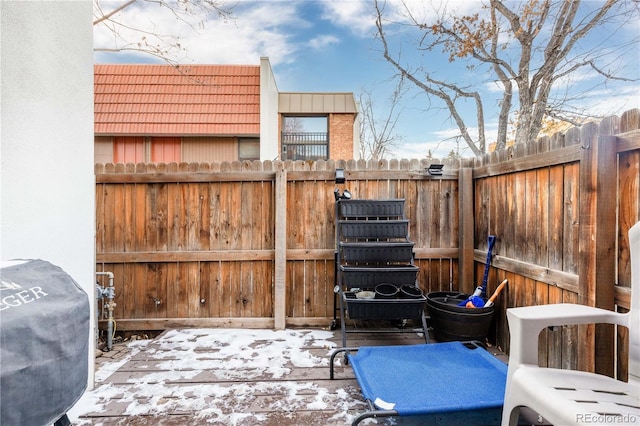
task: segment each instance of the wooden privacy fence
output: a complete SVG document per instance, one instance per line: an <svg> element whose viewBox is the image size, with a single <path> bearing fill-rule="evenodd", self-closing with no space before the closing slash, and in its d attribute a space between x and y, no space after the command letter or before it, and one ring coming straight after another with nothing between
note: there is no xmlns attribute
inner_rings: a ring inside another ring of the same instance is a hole
<svg viewBox="0 0 640 426"><path fill-rule="evenodd" d="M496 342L508 351L508 330L504 318L507 307L566 302L580 303L612 310L629 308L630 264L627 230L640 219L640 116L638 110L631 110L620 116L607 118L598 125L592 123L525 145L518 146L477 159L473 166L474 221L476 274L480 271L484 257L483 246L486 234L498 235L494 251L492 283L508 277L510 283L506 298L497 307L495 330ZM566 327L557 331L545 331L542 335L541 356L549 366L578 368L614 375L611 359L614 355L614 327L592 327ZM588 342L595 350L575 353L575 341ZM618 344L623 354L626 350L626 330L618 330ZM620 376L626 376L626 366L621 364L618 369Z"/></svg>
<svg viewBox="0 0 640 426"><path fill-rule="evenodd" d="M185 164L96 164L96 224L97 270L114 272L118 329L158 329L183 326L283 327L289 325L328 325L334 314L334 188L348 188L355 198L404 198L411 240L415 242L415 264L420 267L419 285L425 292L447 290L469 292L482 278L489 233L497 236L488 290L507 277L510 287L498 301L491 339L508 351L509 342L505 313L507 307L567 301L618 309L628 308L630 277L627 229L640 218L640 115L637 109L606 120L474 159L447 163L443 177L427 174L428 160L252 162ZM544 332L543 356L548 364L602 370L613 354L614 329L603 327L567 327L558 332ZM593 344L593 353L575 353L571 342L578 338ZM345 168L346 184L335 185L335 168ZM625 331L617 331L619 347L625 349ZM621 363L617 372L624 376L626 367Z"/></svg>
<svg viewBox="0 0 640 426"><path fill-rule="evenodd" d="M458 288L458 189L457 171L435 178L425 172L426 162L384 161L374 164L354 161L282 162L266 162L183 164L120 164L96 165L97 245L98 271L112 271L116 277L116 315L120 329L155 329L176 326L231 325L241 327L282 327L286 325L327 325L333 315L335 208L335 166L346 168L346 186L356 198L406 198L407 215L410 219L411 240L415 241L416 264L421 267L420 281L425 291Z"/></svg>

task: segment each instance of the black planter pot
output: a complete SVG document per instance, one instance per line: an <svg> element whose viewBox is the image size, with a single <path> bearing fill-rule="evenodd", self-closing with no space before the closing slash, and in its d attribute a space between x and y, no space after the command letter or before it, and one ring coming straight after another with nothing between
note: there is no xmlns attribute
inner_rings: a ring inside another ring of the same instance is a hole
<svg viewBox="0 0 640 426"><path fill-rule="evenodd" d="M423 293L421 289L418 287L411 285L404 285L400 287L400 297L402 298L415 299L423 297Z"/></svg>
<svg viewBox="0 0 640 426"><path fill-rule="evenodd" d="M440 341L479 341L484 343L490 327L493 316L494 310L493 306L486 308L469 308L462 306L457 306L460 302L466 299L468 295L456 292L432 292L427 294L427 306L435 336Z"/></svg>
<svg viewBox="0 0 640 426"><path fill-rule="evenodd" d="M399 290L397 286L393 284L389 283L380 283L375 288L376 298L388 299L398 297Z"/></svg>

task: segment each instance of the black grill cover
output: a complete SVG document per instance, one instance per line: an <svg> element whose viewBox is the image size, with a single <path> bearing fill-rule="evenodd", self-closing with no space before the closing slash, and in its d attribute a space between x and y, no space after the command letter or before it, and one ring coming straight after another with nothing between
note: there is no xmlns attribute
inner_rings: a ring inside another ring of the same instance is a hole
<svg viewBox="0 0 640 426"><path fill-rule="evenodd" d="M3 265L0 272L0 425L47 425L56 421L68 411L82 395L87 385L90 314L88 296L69 275L60 268L42 260L30 260L21 264Z"/></svg>

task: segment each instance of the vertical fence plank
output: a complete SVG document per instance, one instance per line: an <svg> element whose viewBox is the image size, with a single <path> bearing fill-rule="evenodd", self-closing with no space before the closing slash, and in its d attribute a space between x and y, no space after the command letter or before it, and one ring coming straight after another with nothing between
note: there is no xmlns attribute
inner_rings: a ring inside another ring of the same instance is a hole
<svg viewBox="0 0 640 426"><path fill-rule="evenodd" d="M474 256L473 252L474 246L474 220L473 209L469 208L473 202L473 173L471 168L464 168L460 170L458 183L460 200L459 205L459 237L458 242L459 252L458 273L461 284L461 291L468 292L474 287Z"/></svg>
<svg viewBox="0 0 640 426"><path fill-rule="evenodd" d="M131 184L123 185L123 209L119 211L123 225L123 251L128 252L136 251L135 234L136 234L135 229L136 228L135 215L137 205L134 192L135 186Z"/></svg>
<svg viewBox="0 0 640 426"><path fill-rule="evenodd" d="M564 214L564 200L563 193L564 189L563 180L564 172L562 166L554 166L549 168L549 181L547 195L548 235L547 259L545 264L551 269L563 271L563 254Z"/></svg>
<svg viewBox="0 0 640 426"><path fill-rule="evenodd" d="M226 287L228 287L229 295L228 304L229 302L229 317L234 318L242 318L242 305L243 301L242 288L242 279L241 262L236 261L227 262L228 270L228 279Z"/></svg>
<svg viewBox="0 0 640 426"><path fill-rule="evenodd" d="M244 182L233 182L230 186L229 208L230 214L229 219L230 249L235 250L241 250L243 242L243 230L244 226L243 223L248 219L242 215L242 207L247 201L243 199L242 189L244 185Z"/></svg>
<svg viewBox="0 0 640 426"><path fill-rule="evenodd" d="M105 233L108 225L109 227L111 223L107 223L107 216L105 212L106 184L101 184L96 184L95 202L96 214L95 212L96 234L96 253L102 253L107 252L105 247L106 237Z"/></svg>
<svg viewBox="0 0 640 426"><path fill-rule="evenodd" d="M236 296L234 292L234 284L233 280L235 271L234 268L234 262L221 262L220 281L220 316L224 318L232 318L234 315L235 300Z"/></svg>
<svg viewBox="0 0 640 426"><path fill-rule="evenodd" d="M539 363L546 366L549 366L549 345L550 333L548 329L544 329L539 335L538 354ZM535 282L532 289L535 295L535 305L546 305L549 301L549 286L544 283Z"/></svg>
<svg viewBox="0 0 640 426"><path fill-rule="evenodd" d="M503 181L499 180L500 187L496 188L496 198L500 192L501 188L504 188L505 199L504 226L504 233L501 239L500 252L504 255L510 258L518 258L515 248L516 229L518 229L516 221L516 204L514 199L517 195L517 189L515 186L515 173L511 173L501 176L505 180Z"/></svg>
<svg viewBox="0 0 640 426"><path fill-rule="evenodd" d="M187 270L188 271L187 292L187 301L189 316L191 318L199 318L203 316L203 313L201 309L200 298L201 277L200 274L200 262L196 261L197 262L189 262Z"/></svg>
<svg viewBox="0 0 640 426"><path fill-rule="evenodd" d="M122 251L122 250L117 243L117 235L122 232L119 216L114 214L119 206L116 201L118 190L118 185L112 184L104 184L103 199L103 206L105 217L105 223L108 219L108 226L105 226L104 237L104 248L105 252L113 252Z"/></svg>
<svg viewBox="0 0 640 426"><path fill-rule="evenodd" d="M167 251L175 251L179 250L181 245L180 236L180 226L182 207L180 189L180 184L175 183L167 184Z"/></svg>
<svg viewBox="0 0 640 426"><path fill-rule="evenodd" d="M213 281L215 277L213 270L212 262L200 262L199 272L200 276L198 300L200 304L201 314L203 318L212 318L212 305L214 301L213 290Z"/></svg>
<svg viewBox="0 0 640 426"><path fill-rule="evenodd" d="M516 174L514 185L515 225L517 229L513 243L516 256L515 258L522 259L526 261L530 261L531 255L530 256L531 247L529 241L529 237L532 232L529 227L528 216L531 216L530 208L528 208L528 203L531 203L532 194L527 191L527 186L533 176L531 170L526 172Z"/></svg>
<svg viewBox="0 0 640 426"><path fill-rule="evenodd" d="M556 328L547 332L547 344L549 349L547 359L547 366L551 368L562 368L562 350L556 349L557 348L562 348L562 328ZM562 303L562 290L554 286L548 286L548 303L551 304Z"/></svg>
<svg viewBox="0 0 640 426"><path fill-rule="evenodd" d="M162 263L151 263L147 265L146 278L147 279L146 286L147 295L151 298L152 304L150 304L151 309L147 313L148 317L153 318L161 318L166 317L167 302L166 283L166 274L164 273L165 267Z"/></svg>
<svg viewBox="0 0 640 426"><path fill-rule="evenodd" d="M233 183L229 182L221 182L219 188L219 194L220 207L219 218L220 222L219 227L219 244L218 246L220 250L229 250L233 248L232 243L232 216L234 213L231 208L232 189Z"/></svg>
<svg viewBox="0 0 640 426"><path fill-rule="evenodd" d="M505 194L506 189L507 176L501 175L491 179L492 203L495 205L492 210L491 234L496 236L497 238L494 249L495 254L502 254L506 253L506 248L508 243L512 238L509 225L507 208L507 204L503 198L498 196L498 194Z"/></svg>
<svg viewBox="0 0 640 426"><path fill-rule="evenodd" d="M147 314L147 312L153 301L148 294L147 289L147 283L146 274L147 264L133 264L133 278L130 282L138 284L134 288L134 294L133 299L134 303L133 310L133 317L138 319L145 318Z"/></svg>
<svg viewBox="0 0 640 426"><path fill-rule="evenodd" d="M189 294L190 264L182 262L177 264L177 278L174 292L175 290L176 301L175 301L177 309L176 312L178 318L189 318Z"/></svg>
<svg viewBox="0 0 640 426"><path fill-rule="evenodd" d="M251 248L252 235L253 209L253 200L251 188L252 186L250 182L240 182L235 185L233 198L234 204L232 211L236 212L240 212L240 215L234 215L235 223L233 228L234 232L233 240L236 241L235 250L245 250Z"/></svg>
<svg viewBox="0 0 640 426"><path fill-rule="evenodd" d="M253 307L256 295L255 290L255 283L253 279L252 268L252 262L238 262L240 273L238 274L239 282L239 301L240 317L243 318L252 317L254 312Z"/></svg>
<svg viewBox="0 0 640 426"><path fill-rule="evenodd" d="M220 188L221 184L218 182L211 182L209 185L209 208L210 212L209 237L209 250L217 250L221 249L221 228L223 221L222 213L221 192Z"/></svg>
<svg viewBox="0 0 640 426"><path fill-rule="evenodd" d="M548 245L550 237L549 234L549 198L550 200L549 187L550 183L549 178L549 168L543 168L536 171L537 189L537 195L538 225L536 243L534 250L535 255L534 260L537 265L548 266Z"/></svg>
<svg viewBox="0 0 640 426"><path fill-rule="evenodd" d="M198 236L198 249L204 251L210 250L211 230L211 202L210 200L211 196L210 192L211 186L206 183L201 183L199 186L199 193L197 194L198 200Z"/></svg>
<svg viewBox="0 0 640 426"><path fill-rule="evenodd" d="M521 214L524 218L524 239L520 240L523 250L522 257L526 262L535 264L537 259L537 248L541 237L540 232L543 225L540 216L540 209L538 195L539 190L536 170L531 170L524 173L524 199L521 206L525 211Z"/></svg>
<svg viewBox="0 0 640 426"><path fill-rule="evenodd" d="M119 318L135 318L135 314L134 310L135 306L135 292L134 269L135 265L130 263L125 263L121 264L115 264L105 265L107 266L106 270L114 272L114 283L116 294L116 311L114 315L119 314ZM115 275L117 273L120 275Z"/></svg>
<svg viewBox="0 0 640 426"><path fill-rule="evenodd" d="M564 222L563 228L564 232L563 241L563 271L578 274L578 238L579 234L578 229L580 223L579 216L579 177L580 168L579 163L573 163L564 166L564 205L565 209L563 214Z"/></svg>

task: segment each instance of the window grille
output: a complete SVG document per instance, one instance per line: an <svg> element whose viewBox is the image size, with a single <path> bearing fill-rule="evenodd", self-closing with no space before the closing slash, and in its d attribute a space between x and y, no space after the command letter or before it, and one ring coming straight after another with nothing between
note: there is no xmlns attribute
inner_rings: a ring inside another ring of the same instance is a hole
<svg viewBox="0 0 640 426"><path fill-rule="evenodd" d="M324 160L328 159L328 132L282 132L281 138L282 152L282 160Z"/></svg>

